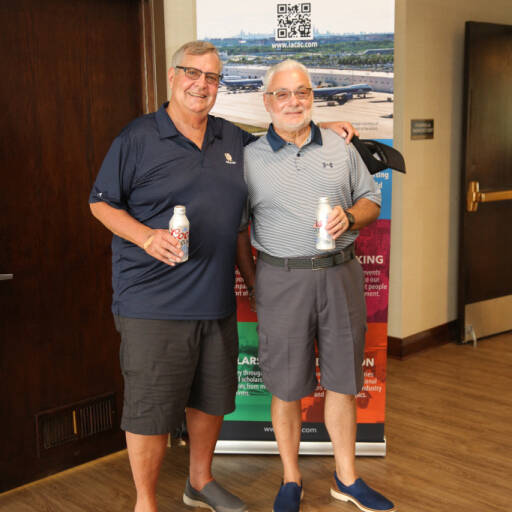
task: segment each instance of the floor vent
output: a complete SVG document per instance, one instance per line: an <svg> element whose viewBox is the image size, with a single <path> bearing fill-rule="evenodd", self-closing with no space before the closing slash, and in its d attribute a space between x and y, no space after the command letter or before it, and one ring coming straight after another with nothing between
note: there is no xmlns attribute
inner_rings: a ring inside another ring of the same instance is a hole
<svg viewBox="0 0 512 512"><path fill-rule="evenodd" d="M112 429L115 422L116 413L115 406L115 393L104 395L59 408L40 412L36 417L38 456L50 450L69 443L78 441Z"/></svg>

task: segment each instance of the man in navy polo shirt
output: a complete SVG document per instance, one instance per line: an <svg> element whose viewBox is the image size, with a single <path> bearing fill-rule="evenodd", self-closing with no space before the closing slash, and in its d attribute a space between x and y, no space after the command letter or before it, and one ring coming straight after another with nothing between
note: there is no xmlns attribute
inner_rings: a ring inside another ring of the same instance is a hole
<svg viewBox="0 0 512 512"><path fill-rule="evenodd" d="M113 311L117 328L121 335L121 364L125 385L124 403L121 426L125 431L130 462L137 491L136 512L155 512L157 508L155 489L169 433L182 423L185 409L190 443L189 477L182 499L189 506L208 506L217 511L246 511L246 504L217 484L211 473L212 457L224 415L234 410L238 346L234 284L235 258L239 225L248 192L243 175L243 147L256 138L224 120L207 115L215 103L222 66L216 48L209 43L196 41L184 45L174 54L168 76L171 87L171 99L156 112L134 120L115 139L101 167L89 199L92 214L113 232ZM189 260L180 264L182 253L177 241L166 229L175 205L184 205L190 222ZM348 132L352 133L351 125L340 123Z"/></svg>

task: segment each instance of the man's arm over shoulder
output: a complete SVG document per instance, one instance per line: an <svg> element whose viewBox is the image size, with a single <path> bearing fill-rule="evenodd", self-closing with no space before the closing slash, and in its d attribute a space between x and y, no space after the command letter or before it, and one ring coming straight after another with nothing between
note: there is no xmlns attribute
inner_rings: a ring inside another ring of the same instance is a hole
<svg viewBox="0 0 512 512"><path fill-rule="evenodd" d="M318 125L320 128L329 129L333 131L345 140L346 144L350 143L354 135L359 136L359 133L351 123L347 121L336 121L332 122L319 122Z"/></svg>

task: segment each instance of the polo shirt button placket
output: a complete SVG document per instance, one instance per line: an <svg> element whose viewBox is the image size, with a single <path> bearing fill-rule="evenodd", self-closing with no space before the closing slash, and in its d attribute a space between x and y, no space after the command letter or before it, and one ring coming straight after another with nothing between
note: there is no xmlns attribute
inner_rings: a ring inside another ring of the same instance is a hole
<svg viewBox="0 0 512 512"><path fill-rule="evenodd" d="M301 158L302 154L300 150L296 153L295 163L297 172L302 170L301 163Z"/></svg>

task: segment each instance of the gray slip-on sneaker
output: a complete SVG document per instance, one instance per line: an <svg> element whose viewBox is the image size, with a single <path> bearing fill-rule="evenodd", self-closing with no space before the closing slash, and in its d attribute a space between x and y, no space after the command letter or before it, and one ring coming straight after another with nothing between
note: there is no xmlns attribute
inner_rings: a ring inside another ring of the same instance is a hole
<svg viewBox="0 0 512 512"><path fill-rule="evenodd" d="M237 497L229 492L221 486L214 480L206 484L201 491L198 491L191 486L188 478L183 496L183 501L187 506L208 508L214 512L247 512L247 505Z"/></svg>

